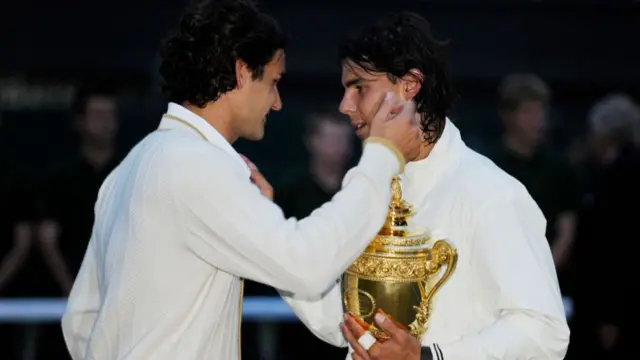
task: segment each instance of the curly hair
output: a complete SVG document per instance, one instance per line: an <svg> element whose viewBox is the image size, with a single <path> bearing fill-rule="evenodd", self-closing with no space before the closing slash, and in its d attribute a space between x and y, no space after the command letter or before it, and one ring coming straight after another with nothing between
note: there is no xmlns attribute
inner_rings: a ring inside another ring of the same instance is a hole
<svg viewBox="0 0 640 360"><path fill-rule="evenodd" d="M431 32L429 22L418 14L408 11L391 14L366 29L360 34L345 41L339 46L339 62L344 65L355 65L370 73L386 73L389 79L394 83L404 76L410 75L410 69L417 69L422 72L423 78L417 80L421 82L421 88L414 98L416 105L416 110L421 116L421 126L425 134L425 141L431 144L435 143L443 132L447 114L452 110L455 98L452 87L448 80L445 63L441 51L442 46L447 43L435 40Z"/></svg>
<svg viewBox="0 0 640 360"><path fill-rule="evenodd" d="M237 87L235 68L236 61L241 60L246 63L252 74L253 80L261 79L264 74L264 68L273 58L276 52L286 46L287 38L275 20L267 14L261 12L251 0L204 0L184 14L175 33L170 36L162 43L160 73L163 80L162 89L169 101L181 104L185 102L202 108L208 103L216 100L223 94Z"/></svg>

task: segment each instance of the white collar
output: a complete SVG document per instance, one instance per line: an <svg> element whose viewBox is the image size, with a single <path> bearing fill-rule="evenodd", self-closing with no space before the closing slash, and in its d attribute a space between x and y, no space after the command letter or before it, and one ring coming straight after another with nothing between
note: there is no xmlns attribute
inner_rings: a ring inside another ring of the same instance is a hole
<svg viewBox="0 0 640 360"><path fill-rule="evenodd" d="M446 172L455 169L462 150L465 145L461 138L460 132L450 119L447 118L443 132L428 156L422 160L408 163L401 178L406 180L409 186L418 188L420 192L427 192L435 186L438 182L442 180Z"/></svg>
<svg viewBox="0 0 640 360"><path fill-rule="evenodd" d="M193 126L199 132L212 144L221 149L230 155L242 165L242 168L246 170L247 176L250 176L250 171L243 159L223 135L203 118L184 107L176 103L170 102L166 114L173 116L182 120L188 124L165 117L160 121L159 129L173 129L178 128L187 129L193 132L195 131L189 125Z"/></svg>

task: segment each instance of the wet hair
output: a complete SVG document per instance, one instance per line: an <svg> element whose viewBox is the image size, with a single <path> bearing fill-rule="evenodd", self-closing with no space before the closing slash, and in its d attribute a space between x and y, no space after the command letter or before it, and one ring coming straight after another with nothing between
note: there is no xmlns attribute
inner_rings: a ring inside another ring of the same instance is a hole
<svg viewBox="0 0 640 360"><path fill-rule="evenodd" d="M539 102L546 106L549 102L551 97L551 91L549 87L541 78L534 74L528 73L514 73L508 75L502 79L498 89L498 97L499 107L502 111L511 112L515 111L526 102L534 101Z"/></svg>
<svg viewBox="0 0 640 360"><path fill-rule="evenodd" d="M445 62L443 58L442 49L446 43L437 41L431 33L429 22L418 14L406 11L391 14L365 29L362 33L343 42L339 48L339 60L342 65L355 65L370 73L385 73L393 83L407 75L411 75L410 70L415 69L422 71L423 79L416 79L421 82L421 87L414 99L416 106L416 110L421 116L421 126L425 134L425 140L431 144L436 142L442 134L448 113L452 110L455 99L453 90L448 78Z"/></svg>
<svg viewBox="0 0 640 360"><path fill-rule="evenodd" d="M242 60L251 71L253 80L261 79L264 74L264 68L274 57L277 51L286 47L287 37L272 17L260 11L251 0L206 0L200 2L184 14L176 31L163 42L161 49L161 57L160 74L163 80L162 89L168 100L179 104L188 103L202 108L208 103L216 100L223 94L237 87L235 64L237 60Z"/></svg>

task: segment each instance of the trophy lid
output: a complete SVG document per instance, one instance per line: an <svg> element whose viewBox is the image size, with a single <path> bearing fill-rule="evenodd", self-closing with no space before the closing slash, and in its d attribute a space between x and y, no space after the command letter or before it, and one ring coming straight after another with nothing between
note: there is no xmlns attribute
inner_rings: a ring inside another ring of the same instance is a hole
<svg viewBox="0 0 640 360"><path fill-rule="evenodd" d="M413 248L416 246L421 247L426 245L430 238L430 235L427 229L413 226L410 222L411 217L415 214L414 207L406 201L402 199L402 187L399 179L397 176L392 179L391 190L391 201L386 221L378 233L372 244L376 248L393 246L394 248L401 247L409 247Z"/></svg>

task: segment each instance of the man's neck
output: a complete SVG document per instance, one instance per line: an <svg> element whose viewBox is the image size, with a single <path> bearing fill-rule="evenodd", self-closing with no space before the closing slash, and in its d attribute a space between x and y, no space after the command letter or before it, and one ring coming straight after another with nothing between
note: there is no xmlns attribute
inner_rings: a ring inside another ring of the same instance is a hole
<svg viewBox="0 0 640 360"><path fill-rule="evenodd" d="M221 99L208 104L203 108L198 107L187 103L183 105L185 108L204 119L222 135L228 142L232 144L236 141L238 137L233 130L233 125L231 113L225 103Z"/></svg>
<svg viewBox="0 0 640 360"><path fill-rule="evenodd" d="M510 150L523 157L530 158L534 155L537 146L529 141L527 141L519 138L510 134L506 134L503 138L503 143L506 148Z"/></svg>
<svg viewBox="0 0 640 360"><path fill-rule="evenodd" d="M84 159L90 164L92 168L98 171L104 169L107 165L112 159L115 154L115 146L110 143L99 144L94 142L84 141L81 146L81 153Z"/></svg>
<svg viewBox="0 0 640 360"><path fill-rule="evenodd" d="M430 144L424 143L424 144L421 148L419 155L413 160L411 161L419 161L427 158L433 149L435 145L435 142L434 144Z"/></svg>
<svg viewBox="0 0 640 360"><path fill-rule="evenodd" d="M344 168L343 164L326 161L319 159L312 158L310 162L310 173L320 187L328 192L333 192L339 189L344 173Z"/></svg>

